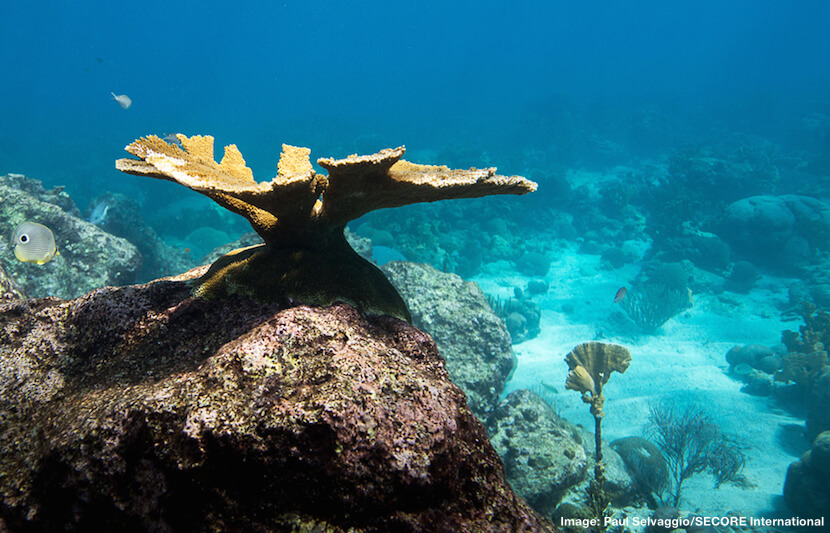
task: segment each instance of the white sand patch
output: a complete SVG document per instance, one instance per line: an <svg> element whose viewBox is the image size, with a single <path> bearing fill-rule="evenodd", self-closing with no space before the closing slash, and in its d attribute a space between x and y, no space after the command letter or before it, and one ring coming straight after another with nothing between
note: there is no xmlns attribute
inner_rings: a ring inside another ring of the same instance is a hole
<svg viewBox="0 0 830 533"><path fill-rule="evenodd" d="M564 389L568 369L563 357L578 343L597 339L622 344L632 352L632 363L626 374L614 374L605 389L606 401L602 435L608 440L642 434L651 404L668 401L682 409L690 404L703 408L726 434L738 438L748 459L743 473L754 488L743 488L727 484L714 490L711 475L699 474L684 483L681 508L710 515L733 511L758 517L778 509L787 467L801 453L799 441L785 449L781 442L792 438L804 421L776 408L773 398L751 396L740 391L742 384L726 374L725 354L732 346L751 343L771 345L780 342L782 329L796 329L801 322L782 322L776 304L786 300L785 280L765 277L750 294L695 295L695 306L667 322L654 335L643 334L613 301L616 290L634 278L638 268L631 266L613 271L601 270L599 256L579 254L574 246L562 248L545 280L551 285L548 294L532 298L542 309L540 336L513 347L520 363L505 391L505 395L519 388L530 388L543 382L560 390L556 400L561 416L593 430L593 419L578 393ZM512 296L513 287L524 288L530 279L514 272L505 261L487 267L476 280L485 292L505 298Z"/></svg>

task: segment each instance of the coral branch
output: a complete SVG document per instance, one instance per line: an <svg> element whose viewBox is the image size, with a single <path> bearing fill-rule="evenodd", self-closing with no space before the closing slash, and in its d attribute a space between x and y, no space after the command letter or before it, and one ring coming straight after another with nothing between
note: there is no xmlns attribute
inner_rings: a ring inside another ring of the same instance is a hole
<svg viewBox="0 0 830 533"><path fill-rule="evenodd" d="M446 199L473 198L496 194L524 194L536 190L536 184L518 176L509 177L497 175L496 168L460 170L452 170L445 166L425 165L414 164L400 159L405 151L404 146L394 149L387 149L370 156L352 156L342 160L319 159L318 164L329 171L329 185L323 197L322 215L334 223L344 223L373 210L422 202L430 202Z"/></svg>

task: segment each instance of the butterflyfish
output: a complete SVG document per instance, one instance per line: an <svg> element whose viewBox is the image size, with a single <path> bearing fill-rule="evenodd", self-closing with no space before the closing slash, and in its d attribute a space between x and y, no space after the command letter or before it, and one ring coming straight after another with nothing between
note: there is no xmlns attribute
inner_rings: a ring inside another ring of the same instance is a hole
<svg viewBox="0 0 830 533"><path fill-rule="evenodd" d="M22 262L33 263L41 265L46 263L52 259L58 253L53 233L49 228L42 224L26 221L17 226L12 235L12 244L14 247L15 256Z"/></svg>
<svg viewBox="0 0 830 533"><path fill-rule="evenodd" d="M128 109L132 104L131 98L124 94L120 95L116 95L115 93L111 92L113 99L124 109Z"/></svg>

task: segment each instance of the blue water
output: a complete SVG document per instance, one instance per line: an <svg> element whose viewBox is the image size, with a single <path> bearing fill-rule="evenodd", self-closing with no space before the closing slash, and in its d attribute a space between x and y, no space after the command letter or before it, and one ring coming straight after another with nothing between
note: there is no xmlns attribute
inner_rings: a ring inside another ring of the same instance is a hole
<svg viewBox="0 0 830 533"><path fill-rule="evenodd" d="M552 134L587 129L648 152L710 132L714 126L784 135L797 114L827 107L830 53L824 37L830 23L830 5L825 2L751 1L723 2L521 2L514 7L505 2L422 2L397 5L384 2L250 2L231 6L224 2L3 2L0 6L0 169L23 173L52 185L65 185L77 199L95 196L100 189L128 191L140 188L143 194L183 194L174 186L119 175L112 165L126 143L146 133L214 134L218 145L237 143L260 180L272 177L281 142L311 146L315 156L343 156L352 149L370 150L403 143L412 149L462 143L508 154L528 145L546 147ZM668 139L657 124L635 126L631 117L646 106L655 106L685 128ZM110 91L131 96L134 106L124 111L110 97Z"/></svg>

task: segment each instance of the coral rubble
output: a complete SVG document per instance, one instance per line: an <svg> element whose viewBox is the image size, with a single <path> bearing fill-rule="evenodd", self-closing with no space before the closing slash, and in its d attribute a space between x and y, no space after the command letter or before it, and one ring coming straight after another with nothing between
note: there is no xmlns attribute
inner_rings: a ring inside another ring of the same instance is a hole
<svg viewBox="0 0 830 533"><path fill-rule="evenodd" d="M222 206L245 217L264 241L263 245L234 251L217 260L196 285L195 294L208 297L242 294L270 302L296 301L318 306L344 300L364 312L410 318L404 302L378 269L352 251L342 234L346 223L376 209L455 198L472 198L496 194L523 194L536 190L536 184L521 177L496 175L495 168L452 170L444 166L420 165L402 160L405 148L386 149L369 156L350 156L344 159L321 158L317 163L328 171L328 176L317 174L311 166L309 149L284 145L278 165L278 175L270 181L257 183L235 144L227 146L221 162L217 164L213 157L213 138L209 136L179 136L183 149L154 136L139 139L125 148L138 159L119 159L115 167L127 173L174 181L207 196Z"/></svg>

